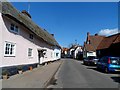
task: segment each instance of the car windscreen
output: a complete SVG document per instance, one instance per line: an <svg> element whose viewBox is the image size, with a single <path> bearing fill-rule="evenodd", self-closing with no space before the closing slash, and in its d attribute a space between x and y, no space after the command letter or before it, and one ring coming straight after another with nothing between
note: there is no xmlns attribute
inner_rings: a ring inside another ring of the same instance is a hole
<svg viewBox="0 0 120 90"><path fill-rule="evenodd" d="M120 65L120 58L111 58L110 61L111 59L111 64L118 65Z"/></svg>

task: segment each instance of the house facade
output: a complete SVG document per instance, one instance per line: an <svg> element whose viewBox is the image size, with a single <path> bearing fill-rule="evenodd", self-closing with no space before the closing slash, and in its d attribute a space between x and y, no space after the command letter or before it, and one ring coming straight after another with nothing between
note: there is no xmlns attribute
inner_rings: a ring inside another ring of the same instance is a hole
<svg viewBox="0 0 120 90"><path fill-rule="evenodd" d="M68 48L64 47L63 46L61 53L62 53L61 56L63 58L67 57L69 53L68 52Z"/></svg>
<svg viewBox="0 0 120 90"><path fill-rule="evenodd" d="M85 42L84 41L83 53L83 57L86 58L89 56L97 56L96 51L98 46L102 40L105 36L101 36L97 34L93 35L90 35L89 31L87 34L87 38Z"/></svg>
<svg viewBox="0 0 120 90"><path fill-rule="evenodd" d="M97 56L100 58L104 56L119 56L120 58L120 33L116 34L115 34L104 38L99 45L97 49Z"/></svg>
<svg viewBox="0 0 120 90"><path fill-rule="evenodd" d="M76 59L81 59L81 61L83 57L83 53L82 46L77 46L74 51L73 57Z"/></svg>
<svg viewBox="0 0 120 90"><path fill-rule="evenodd" d="M54 37L45 30L36 25L32 20L32 19L28 12L25 11L25 10L21 12L17 10L8 2L2 2L2 10L0 13L0 56L0 67L7 67L21 65L38 64L42 64L47 62L56 60L60 59L61 55L61 48L57 42Z"/></svg>

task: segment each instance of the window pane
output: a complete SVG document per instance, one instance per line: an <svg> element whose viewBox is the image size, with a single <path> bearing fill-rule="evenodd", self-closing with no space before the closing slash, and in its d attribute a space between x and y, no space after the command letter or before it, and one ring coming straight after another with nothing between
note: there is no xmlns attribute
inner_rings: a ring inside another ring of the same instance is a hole
<svg viewBox="0 0 120 90"><path fill-rule="evenodd" d="M28 56L32 56L32 49L29 48L28 51Z"/></svg>
<svg viewBox="0 0 120 90"><path fill-rule="evenodd" d="M29 37L31 39L33 39L33 34L30 34Z"/></svg>
<svg viewBox="0 0 120 90"><path fill-rule="evenodd" d="M7 44L7 54L11 53L10 52L10 44Z"/></svg>
<svg viewBox="0 0 120 90"><path fill-rule="evenodd" d="M14 49L15 45L11 43L7 43L7 41L5 45L5 50L4 54L8 56L8 55L13 56L14 54L15 47Z"/></svg>
<svg viewBox="0 0 120 90"><path fill-rule="evenodd" d="M11 54L13 54L14 49L14 45L11 44L10 53Z"/></svg>
<svg viewBox="0 0 120 90"><path fill-rule="evenodd" d="M18 26L15 27L15 32L18 32Z"/></svg>
<svg viewBox="0 0 120 90"><path fill-rule="evenodd" d="M14 24L11 24L11 30L14 30Z"/></svg>

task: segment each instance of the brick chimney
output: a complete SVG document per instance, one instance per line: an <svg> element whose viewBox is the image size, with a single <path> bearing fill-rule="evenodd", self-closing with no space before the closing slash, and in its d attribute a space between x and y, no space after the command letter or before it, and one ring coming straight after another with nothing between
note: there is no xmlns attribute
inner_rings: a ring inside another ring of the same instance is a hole
<svg viewBox="0 0 120 90"><path fill-rule="evenodd" d="M23 10L22 13L26 16L30 18L31 18L31 15L25 10Z"/></svg>
<svg viewBox="0 0 120 90"><path fill-rule="evenodd" d="M96 36L98 36L97 32L95 35Z"/></svg>
<svg viewBox="0 0 120 90"><path fill-rule="evenodd" d="M87 37L86 44L90 44L90 34L91 33L87 32Z"/></svg>

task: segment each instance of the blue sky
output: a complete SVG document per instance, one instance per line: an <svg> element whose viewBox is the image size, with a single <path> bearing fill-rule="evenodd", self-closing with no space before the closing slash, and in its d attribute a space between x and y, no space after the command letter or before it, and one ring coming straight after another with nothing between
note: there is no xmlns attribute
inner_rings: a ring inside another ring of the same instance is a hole
<svg viewBox="0 0 120 90"><path fill-rule="evenodd" d="M75 43L75 40L77 40L77 43L81 45L83 45L83 44L86 39L86 35L88 31L92 35L96 33L101 33L99 32L103 31L102 34L106 31L108 32L109 31L116 30L118 27L118 7L116 2L28 2L12 2L13 5L19 10L28 10L28 4L30 4L30 8L29 13L31 14L32 18L32 19L36 24L45 29L50 33L56 34L55 35L55 37L58 42L61 46L68 47L70 43Z"/></svg>

